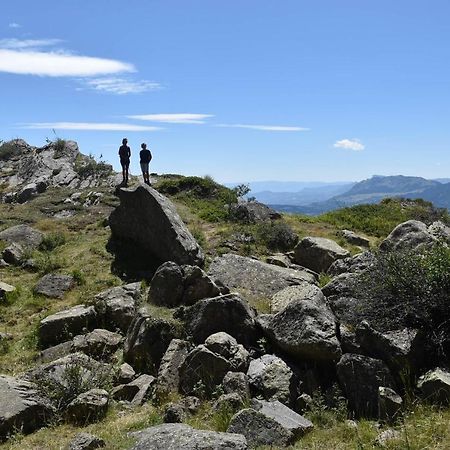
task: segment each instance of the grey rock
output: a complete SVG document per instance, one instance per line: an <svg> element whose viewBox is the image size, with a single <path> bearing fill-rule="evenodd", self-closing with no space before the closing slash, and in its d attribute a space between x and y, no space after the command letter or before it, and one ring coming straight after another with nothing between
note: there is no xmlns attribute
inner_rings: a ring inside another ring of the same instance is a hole
<svg viewBox="0 0 450 450"><path fill-rule="evenodd" d="M269 298L277 292L284 288L292 285L301 284L306 281L311 283L315 283L315 277L306 271L301 271L279 267L250 258L232 254L226 254L214 259L211 264L208 271L209 276L215 280L219 280L223 284L231 289L239 289L255 296Z"/></svg>
<svg viewBox="0 0 450 450"><path fill-rule="evenodd" d="M279 254L275 255L267 256L266 261L268 264L272 264L277 266L285 268L289 268L291 264L291 263L290 259L286 256L282 254Z"/></svg>
<svg viewBox="0 0 450 450"><path fill-rule="evenodd" d="M403 400L393 389L385 387L379 387L379 400L378 398L379 406L379 411L378 415L379 419L385 422L390 423L399 418L400 416L403 404Z"/></svg>
<svg viewBox="0 0 450 450"><path fill-rule="evenodd" d="M291 303L298 300L307 299L314 295L317 289L316 286L306 282L304 282L298 285L289 286L281 290L272 296L271 303L271 313L275 314L281 311Z"/></svg>
<svg viewBox="0 0 450 450"><path fill-rule="evenodd" d="M334 361L340 358L341 354L340 345L336 335L336 327L335 318L319 288L313 286L309 298L304 297L291 303L278 313L265 317L264 324L260 322L268 339L286 353L295 357L315 361Z"/></svg>
<svg viewBox="0 0 450 450"><path fill-rule="evenodd" d="M370 241L366 238L357 234L350 230L344 230L346 229L342 230L338 233L338 234L344 238L347 242L353 245L370 248Z"/></svg>
<svg viewBox="0 0 450 450"><path fill-rule="evenodd" d="M247 374L251 390L254 396L261 397L266 400L277 400L284 404L289 405L291 401L291 393L293 390L293 372L283 360L273 355L266 354L259 358L251 361Z"/></svg>
<svg viewBox="0 0 450 450"><path fill-rule="evenodd" d="M215 297L222 293L220 288L199 266L193 266L185 265L182 267L184 275L184 287L182 299L182 303L186 305L191 305L201 299Z"/></svg>
<svg viewBox="0 0 450 450"><path fill-rule="evenodd" d="M15 291L16 289L15 287L6 283L2 282L0 282L0 299L4 299L7 295L7 294Z"/></svg>
<svg viewBox="0 0 450 450"><path fill-rule="evenodd" d="M177 402L172 402L167 405L164 412L164 419L163 419L165 423L180 423L186 420L190 415L195 414L198 410L201 404L199 398L192 396L182 398L182 399Z"/></svg>
<svg viewBox="0 0 450 450"><path fill-rule="evenodd" d="M202 396L208 398L212 395L213 391L221 384L225 375L230 369L230 364L225 358L210 351L203 345L199 345L190 352L179 369L180 383L179 389L182 394Z"/></svg>
<svg viewBox="0 0 450 450"><path fill-rule="evenodd" d="M136 370L156 375L160 365L161 360L169 345L173 338L181 338L181 331L179 326L173 321L156 318L152 318L145 310L141 310L135 317L128 330L124 344L124 361L132 365Z"/></svg>
<svg viewBox="0 0 450 450"><path fill-rule="evenodd" d="M311 422L279 402L275 401L273 402L257 401L253 403L253 408L244 409L237 413L231 420L227 432L242 433L246 438L249 446L254 447L265 445L271 446L275 445L284 447L292 443L298 438L311 430L314 426Z"/></svg>
<svg viewBox="0 0 450 450"><path fill-rule="evenodd" d="M450 372L441 368L437 368L427 372L419 378L417 385L421 392L424 398L435 403L446 405L450 404Z"/></svg>
<svg viewBox="0 0 450 450"><path fill-rule="evenodd" d="M33 249L38 247L41 243L43 239L43 233L27 225L17 225L0 232L0 240L3 240L9 243L15 243L20 245L25 248L29 248Z"/></svg>
<svg viewBox="0 0 450 450"><path fill-rule="evenodd" d="M336 260L329 268L327 272L329 275L334 276L339 275L343 273L356 273L361 272L366 270L374 263L376 258L374 254L368 251L364 252L356 255L341 259Z"/></svg>
<svg viewBox="0 0 450 450"><path fill-rule="evenodd" d="M245 223L259 223L282 218L280 214L271 208L264 204L257 201L241 201L241 202L230 204L230 214L233 219L234 220Z"/></svg>
<svg viewBox="0 0 450 450"><path fill-rule="evenodd" d="M66 418L73 423L80 424L85 424L102 419L106 414L108 406L109 398L108 392L102 389L92 389L79 395L66 407L65 414Z"/></svg>
<svg viewBox="0 0 450 450"><path fill-rule="evenodd" d="M99 319L102 323L103 327L114 331L119 330L124 333L126 333L136 313L136 304L141 295L141 287L140 283L133 283L125 285L111 288L100 293L95 296L95 308L98 314Z"/></svg>
<svg viewBox="0 0 450 450"><path fill-rule="evenodd" d="M63 298L64 294L69 290L72 289L75 284L74 278L70 275L54 274L46 274L39 280L34 289L35 293L43 295L48 297L55 298Z"/></svg>
<svg viewBox="0 0 450 450"><path fill-rule="evenodd" d="M241 435L229 433L222 433L204 430L196 430L185 424L162 424L137 432L131 433L131 436L137 439L137 443L130 450L197 450L247 450L248 448L245 437Z"/></svg>
<svg viewBox="0 0 450 450"><path fill-rule="evenodd" d="M222 356L229 361L232 370L244 372L248 369L249 361L249 352L231 336L224 332L218 332L208 337L205 341L205 347L212 351L212 352Z"/></svg>
<svg viewBox="0 0 450 450"><path fill-rule="evenodd" d="M58 359L68 355L73 352L73 341L66 341L49 348L42 350L39 354L38 361L42 364L54 361Z"/></svg>
<svg viewBox="0 0 450 450"><path fill-rule="evenodd" d="M93 329L96 321L96 313L93 306L78 305L69 309L58 312L41 320L38 331L40 345L44 348L63 342L82 332L84 328L89 329Z"/></svg>
<svg viewBox="0 0 450 450"><path fill-rule="evenodd" d="M183 273L181 267L173 261L167 261L158 268L151 281L148 297L148 301L154 304L169 307L179 306L181 302L184 288Z"/></svg>
<svg viewBox="0 0 450 450"><path fill-rule="evenodd" d="M234 392L232 393L222 394L213 404L212 409L216 412L235 413L244 407L245 401L238 393Z"/></svg>
<svg viewBox="0 0 450 450"><path fill-rule="evenodd" d="M179 264L202 265L204 260L203 252L179 216L173 204L165 197L149 186L140 185L136 188L120 189L119 194L121 204L110 215L109 222L113 236L119 239L125 239L133 243L138 248L148 252L163 262L168 261L173 261Z"/></svg>
<svg viewBox="0 0 450 450"><path fill-rule="evenodd" d="M87 433L82 432L75 435L69 445L69 450L92 450L107 446L104 440L94 435Z"/></svg>
<svg viewBox="0 0 450 450"><path fill-rule="evenodd" d="M229 371L231 372L227 372L223 379L222 386L225 394L237 393L242 399L250 399L250 388L248 376L244 373L240 372L233 372Z"/></svg>
<svg viewBox="0 0 450 450"><path fill-rule="evenodd" d="M295 252L295 261L299 264L319 273L322 272L326 272L334 261L347 257L351 254L348 251L344 249L335 242L329 239L316 237L304 237L297 245L294 250Z"/></svg>
<svg viewBox="0 0 450 450"><path fill-rule="evenodd" d="M138 387L138 391L131 401L131 404L136 406L141 405L145 402L145 400L151 396L152 389L156 381L156 378L150 375L146 374L141 374L139 377L132 381L129 385Z"/></svg>
<svg viewBox="0 0 450 450"><path fill-rule="evenodd" d="M375 418L378 416L379 408L378 399L379 401L378 391L379 387L387 387L395 390L394 381L388 368L383 361L361 355L349 354L344 354L337 365L337 371L338 379L343 389L348 400L348 406L354 413L356 417L364 417Z"/></svg>
<svg viewBox="0 0 450 450"><path fill-rule="evenodd" d="M95 358L108 359L119 347L123 340L122 335L103 329L96 329L85 335L79 335L74 337L73 342L73 349L76 351L80 351Z"/></svg>
<svg viewBox="0 0 450 450"><path fill-rule="evenodd" d="M435 243L436 239L428 230L426 225L422 222L415 220L410 220L396 226L392 232L388 235L386 239L381 242L380 247L380 251L412 251L424 246L426 247Z"/></svg>
<svg viewBox="0 0 450 450"><path fill-rule="evenodd" d="M127 363L123 363L120 367L119 370L117 378L118 378L119 383L124 384L126 384L130 382L135 378L136 374L132 366Z"/></svg>
<svg viewBox="0 0 450 450"><path fill-rule="evenodd" d="M9 376L4 375L0 375L0 442L4 441L11 435L19 431L25 434L30 433L46 424L53 414L51 407L45 401L39 397L33 384L23 380L19 380Z"/></svg>
<svg viewBox="0 0 450 450"><path fill-rule="evenodd" d="M2 257L4 261L8 264L16 265L20 265L21 264L23 259L24 259L25 251L21 245L16 243L12 243L12 244L5 248L2 253Z"/></svg>
<svg viewBox="0 0 450 450"><path fill-rule="evenodd" d="M197 344L203 343L207 337L219 331L223 331L234 337L236 340L244 345L254 345L259 335L256 326L255 319L256 315L253 309L237 294L230 294L209 299L200 300L190 307L184 307L177 310L176 317L183 321L187 334L192 336L194 342Z"/></svg>
<svg viewBox="0 0 450 450"><path fill-rule="evenodd" d="M158 372L156 390L157 397L165 397L169 392L178 392L179 382L179 368L184 362L190 350L190 344L186 341L178 339L173 339L170 343L161 361Z"/></svg>
<svg viewBox="0 0 450 450"><path fill-rule="evenodd" d="M428 232L434 237L438 240L445 242L450 245L450 227L446 225L442 222L440 221L436 221L431 224L428 228Z"/></svg>
<svg viewBox="0 0 450 450"><path fill-rule="evenodd" d="M18 193L16 199L18 203L24 203L29 200L30 200L35 196L36 196L38 192L38 188L36 183L32 183L25 185Z"/></svg>

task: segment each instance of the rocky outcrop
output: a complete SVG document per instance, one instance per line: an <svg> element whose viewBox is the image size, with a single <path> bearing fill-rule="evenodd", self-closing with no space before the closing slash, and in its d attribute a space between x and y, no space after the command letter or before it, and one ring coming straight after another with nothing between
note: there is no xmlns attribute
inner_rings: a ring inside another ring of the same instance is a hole
<svg viewBox="0 0 450 450"><path fill-rule="evenodd" d="M303 299L308 299L317 292L317 286L305 282L298 285L290 286L285 288L273 295L271 302L271 313L275 314L281 311L290 304L295 301L300 301Z"/></svg>
<svg viewBox="0 0 450 450"><path fill-rule="evenodd" d="M249 365L249 352L231 336L224 332L219 332L213 334L206 339L204 344L206 348L215 353L224 357L230 364L232 370L240 372L245 372Z"/></svg>
<svg viewBox="0 0 450 450"><path fill-rule="evenodd" d="M139 251L143 250L162 262L171 261L182 264L202 265L204 260L203 252L179 216L173 204L165 197L149 186L141 185L135 188L120 189L119 195L121 203L110 215L109 222L114 239L127 241L130 247L136 247Z"/></svg>

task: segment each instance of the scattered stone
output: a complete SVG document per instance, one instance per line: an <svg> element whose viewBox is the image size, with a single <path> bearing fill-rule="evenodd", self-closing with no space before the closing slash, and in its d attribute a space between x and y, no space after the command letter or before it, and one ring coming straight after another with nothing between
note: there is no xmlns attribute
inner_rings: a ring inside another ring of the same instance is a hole
<svg viewBox="0 0 450 450"><path fill-rule="evenodd" d="M132 437L136 438L138 442L130 450L182 450L248 450L246 439L243 435L194 429L188 425L182 424L163 424L157 426L151 427L138 432L131 433Z"/></svg>
<svg viewBox="0 0 450 450"><path fill-rule="evenodd" d="M380 386L378 394L379 394L379 409L378 418L383 421L391 424L394 420L398 419L401 413L403 402L402 398L392 389L385 387Z"/></svg>
<svg viewBox="0 0 450 450"><path fill-rule="evenodd" d="M251 390L254 396L261 397L266 400L277 400L284 404L289 405L291 401L291 393L293 389L293 372L283 360L273 355L266 354L259 358L251 361L247 374Z"/></svg>
<svg viewBox="0 0 450 450"><path fill-rule="evenodd" d="M12 244L5 248L2 253L2 257L4 261L8 264L16 265L17 266L21 264L25 254L25 251L21 245L16 243L12 243Z"/></svg>
<svg viewBox="0 0 450 450"><path fill-rule="evenodd" d="M72 440L69 445L69 450L91 450L107 446L104 440L94 435L87 433L81 432L76 435Z"/></svg>
<svg viewBox="0 0 450 450"><path fill-rule="evenodd" d="M412 251L424 246L428 246L433 244L436 242L436 238L429 232L426 225L422 222L415 220L410 220L396 226L392 232L388 235L386 239L381 242L380 247L380 251L401 251L403 250Z"/></svg>
<svg viewBox="0 0 450 450"><path fill-rule="evenodd" d="M108 406L109 397L108 392L102 389L92 389L79 395L66 407L65 414L67 419L76 424L85 424L97 421L103 418L106 414Z"/></svg>
<svg viewBox="0 0 450 450"><path fill-rule="evenodd" d="M27 225L22 224L8 228L0 233L0 240L3 240L9 243L15 243L20 245L25 248L33 249L38 247L41 243L44 237L43 233Z"/></svg>
<svg viewBox="0 0 450 450"><path fill-rule="evenodd" d="M172 307L179 306L181 302L184 288L183 275L181 267L173 261L167 261L160 266L157 270L151 281L148 297L148 301L151 303L168 307Z"/></svg>
<svg viewBox="0 0 450 450"><path fill-rule="evenodd" d="M250 388L248 376L244 373L240 372L233 372L229 371L231 372L227 372L223 380L222 385L224 393L228 394L232 393L236 393L243 399L250 399Z"/></svg>
<svg viewBox="0 0 450 450"><path fill-rule="evenodd" d="M294 250L295 252L295 262L312 270L318 273L322 272L326 272L334 261L347 257L351 254L348 251L344 249L335 242L329 239L316 237L304 237L297 245Z"/></svg>
<svg viewBox="0 0 450 450"><path fill-rule="evenodd" d="M149 186L139 185L138 187L127 189L119 189L120 205L112 213L109 218L110 227L114 238L127 240L139 249L147 251L163 262L168 261L173 261L179 264L202 265L204 261L203 252L179 216L172 202Z"/></svg>
<svg viewBox="0 0 450 450"><path fill-rule="evenodd" d="M439 404L448 405L450 402L450 372L441 368L437 368L429 371L420 377L417 385L425 399L435 402Z"/></svg>
<svg viewBox="0 0 450 450"><path fill-rule="evenodd" d="M370 246L370 241L366 238L357 234L350 230L345 230L345 229L338 232L338 235L343 237L347 242L353 245L369 248Z"/></svg>
<svg viewBox="0 0 450 450"><path fill-rule="evenodd" d="M63 298L64 294L69 290L72 289L75 284L74 278L70 275L52 274L45 275L39 280L34 289L35 293L43 295L52 298Z"/></svg>
<svg viewBox="0 0 450 450"><path fill-rule="evenodd" d="M96 313L93 306L77 305L77 306L67 309L46 317L40 323L38 332L40 345L44 348L63 342L82 332L84 328L89 330L94 328L96 320Z"/></svg>
<svg viewBox="0 0 450 450"><path fill-rule="evenodd" d="M122 335L103 329L96 329L85 335L79 335L74 337L73 342L73 347L75 351L80 351L95 358L108 359L119 347L123 340Z"/></svg>
<svg viewBox="0 0 450 450"><path fill-rule="evenodd" d="M231 336L224 332L219 332L211 335L205 341L205 347L212 351L212 352L222 356L229 362L233 371L243 372L247 371L249 363L249 352Z"/></svg>
<svg viewBox="0 0 450 450"><path fill-rule="evenodd" d="M240 289L250 293L256 296L270 298L277 292L284 288L292 285L301 284L305 282L316 283L315 277L309 272L280 267L250 258L232 254L226 254L222 256L215 258L210 265L208 273L211 278L218 280L230 289Z"/></svg>
<svg viewBox="0 0 450 450"><path fill-rule="evenodd" d="M15 287L6 283L2 282L0 282L0 299L4 299L7 295L7 294L15 291L16 289Z"/></svg>

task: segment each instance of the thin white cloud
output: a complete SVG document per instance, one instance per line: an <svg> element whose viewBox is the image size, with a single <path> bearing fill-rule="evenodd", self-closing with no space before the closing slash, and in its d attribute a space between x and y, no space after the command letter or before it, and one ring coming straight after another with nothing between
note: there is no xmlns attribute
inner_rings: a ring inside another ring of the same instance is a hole
<svg viewBox="0 0 450 450"><path fill-rule="evenodd" d="M30 123L22 126L19 128L32 129L51 129L68 130L91 131L131 131L129 132L138 131L155 131L160 130L163 128L150 126L143 126L131 124L114 123L70 122L54 122L52 123Z"/></svg>
<svg viewBox="0 0 450 450"><path fill-rule="evenodd" d="M289 126L267 125L260 125L238 124L219 124L218 127L223 127L240 128L256 130L269 131L281 131L281 132L285 131L289 132L308 131L311 129L302 127L294 126Z"/></svg>
<svg viewBox="0 0 450 450"><path fill-rule="evenodd" d="M334 145L335 148L340 148L348 150L359 151L365 150L365 146L357 139L353 138L354 139L345 139L336 141Z"/></svg>
<svg viewBox="0 0 450 450"><path fill-rule="evenodd" d="M128 118L147 121L156 122L166 123L189 124L201 124L205 123L204 119L214 117L214 115L208 114L184 113L173 113L171 114L157 114L135 115L131 115L125 116Z"/></svg>
<svg viewBox="0 0 450 450"><path fill-rule="evenodd" d="M113 77L106 78L85 79L81 81L87 88L102 92L112 93L120 95L141 93L149 91L161 89L161 85L157 82L145 80L134 81L129 79Z"/></svg>
<svg viewBox="0 0 450 450"><path fill-rule="evenodd" d="M0 48L5 49L12 49L16 50L25 49L37 49L43 47L54 46L64 41L57 39L22 39L10 38L8 39L0 39Z"/></svg>
<svg viewBox="0 0 450 450"><path fill-rule="evenodd" d="M21 28L21 25L15 22L12 22L11 24L10 22L8 26L11 28Z"/></svg>

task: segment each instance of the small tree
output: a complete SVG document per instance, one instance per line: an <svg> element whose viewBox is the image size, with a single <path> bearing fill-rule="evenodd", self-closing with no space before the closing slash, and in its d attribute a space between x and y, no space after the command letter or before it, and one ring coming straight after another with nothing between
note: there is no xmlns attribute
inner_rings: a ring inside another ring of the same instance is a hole
<svg viewBox="0 0 450 450"><path fill-rule="evenodd" d="M233 190L238 198L242 198L250 192L251 190L248 184L240 184L233 188Z"/></svg>

